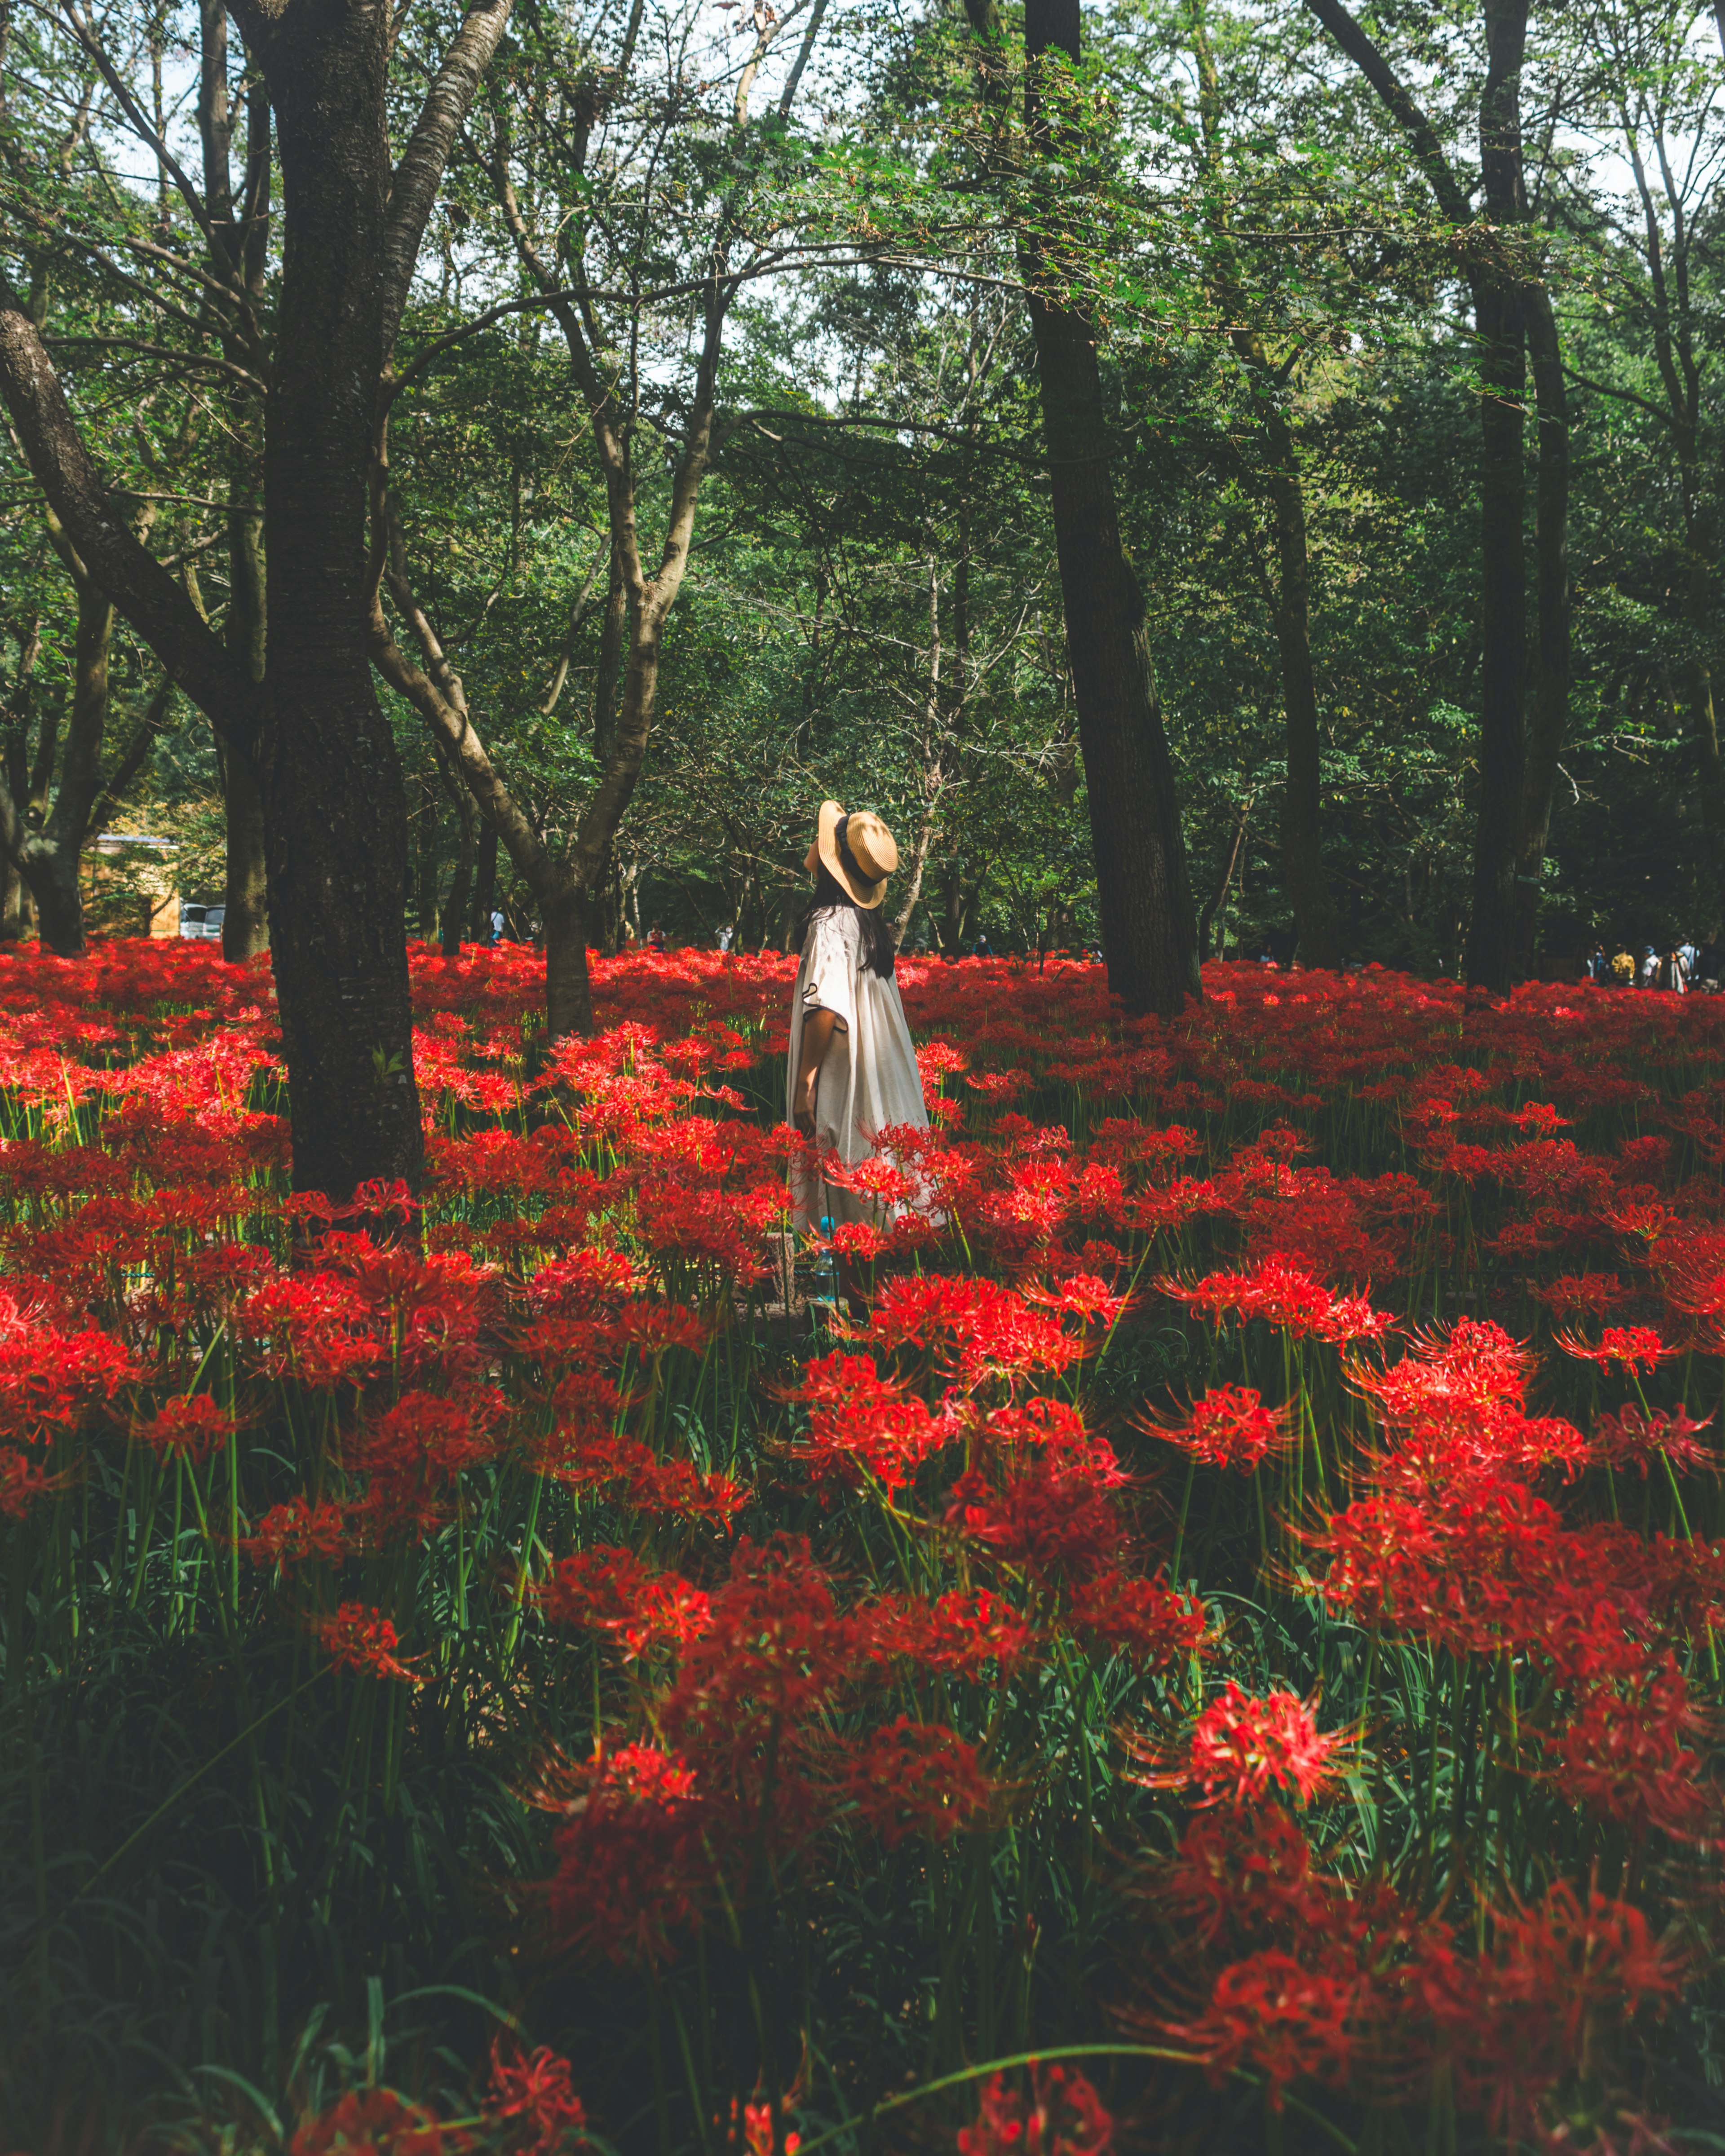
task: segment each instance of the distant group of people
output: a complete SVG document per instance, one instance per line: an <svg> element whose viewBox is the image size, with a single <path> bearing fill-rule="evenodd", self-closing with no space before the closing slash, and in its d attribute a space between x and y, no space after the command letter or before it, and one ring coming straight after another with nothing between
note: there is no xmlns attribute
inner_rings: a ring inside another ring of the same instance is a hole
<svg viewBox="0 0 1725 2156"><path fill-rule="evenodd" d="M1692 940L1673 941L1662 950L1652 943L1643 943L1638 954L1626 945L1609 956L1604 943L1599 944L1583 968L1585 977L1604 986L1684 993L1695 990L1717 993L1721 982L1721 954L1712 942L1700 947Z"/></svg>

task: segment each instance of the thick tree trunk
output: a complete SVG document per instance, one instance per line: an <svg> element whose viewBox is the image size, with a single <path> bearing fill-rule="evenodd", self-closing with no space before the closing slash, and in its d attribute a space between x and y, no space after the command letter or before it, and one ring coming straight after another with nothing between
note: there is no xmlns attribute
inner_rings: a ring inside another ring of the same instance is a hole
<svg viewBox="0 0 1725 2156"><path fill-rule="evenodd" d="M1142 592L1122 546L1112 482L1094 325L1085 313L1054 298L1063 280L1033 243L1026 244L1029 311L1037 360L1070 666L1078 711L1110 989L1134 1013L1178 1014L1189 997L1201 997L1194 918L1172 762L1150 663ZM1081 35L1079 0L1028 0L1025 14L1028 114L1033 140L1050 144L1039 83L1054 54L1077 64Z"/></svg>
<svg viewBox="0 0 1725 2156"><path fill-rule="evenodd" d="M370 666L365 524L376 388L385 352L381 275L390 174L383 122L389 16L382 0L307 12L300 5L247 27L275 110L285 205L283 270L266 444L268 694L259 759L265 815L272 946L292 1105L295 1186L343 1198L368 1178L420 1180L423 1157L403 925L407 860L405 800L393 740L377 702Z"/></svg>
<svg viewBox="0 0 1725 2156"><path fill-rule="evenodd" d="M1569 423L1558 334L1548 292L1542 282L1523 288L1524 313L1534 387L1538 438L1536 514L1537 674L1532 727L1527 744L1515 905L1514 976L1527 978L1533 971L1539 901L1556 777L1567 726L1570 680L1570 601L1567 546L1569 471Z"/></svg>
<svg viewBox="0 0 1725 2156"><path fill-rule="evenodd" d="M263 797L256 762L246 745L236 743L223 747L220 757L226 818L225 904L222 941L224 960L243 964L269 947L266 851ZM265 591L262 516L247 501L229 499L228 536L230 598L228 635L228 649L254 683L262 684L266 674Z"/></svg>
<svg viewBox="0 0 1725 2156"><path fill-rule="evenodd" d="M490 942L490 916L495 909L495 886L499 839L495 826L485 821L479 836L470 936L484 945Z"/></svg>
<svg viewBox="0 0 1725 2156"><path fill-rule="evenodd" d="M1500 286L1481 295L1477 316L1483 345L1481 424L1481 730L1472 906L1466 955L1467 980L1500 995L1508 993L1513 973L1515 904L1524 767L1527 660L1523 444L1524 359L1518 295Z"/></svg>
<svg viewBox="0 0 1725 2156"><path fill-rule="evenodd" d="M1469 983L1507 994L1512 983L1522 796L1524 778L1527 657L1523 444L1524 356L1517 294L1502 286L1481 293L1478 311L1484 384L1481 413L1481 727L1472 906L1466 962Z"/></svg>
<svg viewBox="0 0 1725 2156"><path fill-rule="evenodd" d="M571 1034L589 1034L594 1029L587 946L589 908L587 895L565 878L560 878L557 887L540 900L544 925L547 969L547 1038L551 1046Z"/></svg>
<svg viewBox="0 0 1725 2156"><path fill-rule="evenodd" d="M1479 786L1472 905L1466 963L1469 983L1505 995L1513 983L1516 935L1516 900L1525 774L1527 663L1524 426L1526 336L1522 289L1512 264L1497 259L1475 266L1473 288L1481 352L1481 691ZM1486 212L1498 232L1495 244L1501 250L1526 219L1518 95L1528 0L1483 0L1489 67L1481 100L1481 169Z"/></svg>
<svg viewBox="0 0 1725 2156"><path fill-rule="evenodd" d="M76 959L85 955L86 945L79 855L34 837L28 843L24 857L24 872L36 904L40 942L57 957Z"/></svg>
<svg viewBox="0 0 1725 2156"><path fill-rule="evenodd" d="M1265 430L1271 463L1267 478L1276 544L1278 574L1275 623L1283 685L1286 716L1286 770L1281 824L1284 869L1295 915L1298 954L1306 966L1334 971L1342 963L1340 925L1321 849L1321 747L1310 639L1310 564L1304 498L1291 429L1281 413L1271 408Z"/></svg>
<svg viewBox="0 0 1725 2156"><path fill-rule="evenodd" d="M230 963L244 963L270 947L266 848L263 797L256 763L247 748L229 746L222 758L226 827L224 910L222 942L223 957Z"/></svg>
<svg viewBox="0 0 1725 2156"><path fill-rule="evenodd" d="M458 820L458 839L450 888L443 909L440 927L440 950L445 959L459 957L466 926L477 850L480 818L477 807L439 739L433 736L433 746L438 757L439 778Z"/></svg>

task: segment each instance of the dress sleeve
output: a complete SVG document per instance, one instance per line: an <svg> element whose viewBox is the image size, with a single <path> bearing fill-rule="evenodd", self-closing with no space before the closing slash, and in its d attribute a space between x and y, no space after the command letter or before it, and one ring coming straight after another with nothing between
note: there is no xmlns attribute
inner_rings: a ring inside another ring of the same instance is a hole
<svg viewBox="0 0 1725 2156"><path fill-rule="evenodd" d="M855 1015L857 947L855 916L835 910L818 915L810 927L807 966L802 994L804 1013L829 1009L848 1028Z"/></svg>

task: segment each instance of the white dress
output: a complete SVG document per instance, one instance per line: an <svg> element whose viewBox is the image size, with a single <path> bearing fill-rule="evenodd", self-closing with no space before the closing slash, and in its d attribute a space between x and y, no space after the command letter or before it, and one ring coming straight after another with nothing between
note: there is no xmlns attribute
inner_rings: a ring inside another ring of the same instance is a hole
<svg viewBox="0 0 1725 2156"><path fill-rule="evenodd" d="M863 968L865 952L860 915L849 906L818 911L810 922L792 998L787 1087L787 1121L795 1122L795 1090L805 1015L824 1009L839 1020L819 1069L815 1107L815 1136L822 1149L831 1148L847 1168L872 1157L880 1132L893 1127L928 1127L919 1070L896 982ZM793 1175L793 1219L800 1229L816 1225L824 1213L837 1222L871 1220L882 1225L903 1207L884 1207L819 1180L809 1184Z"/></svg>

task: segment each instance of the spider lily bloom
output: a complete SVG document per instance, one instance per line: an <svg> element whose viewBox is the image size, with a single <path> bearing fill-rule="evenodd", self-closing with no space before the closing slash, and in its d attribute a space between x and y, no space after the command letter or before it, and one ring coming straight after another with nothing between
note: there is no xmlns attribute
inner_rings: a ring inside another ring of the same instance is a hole
<svg viewBox="0 0 1725 2156"><path fill-rule="evenodd" d="M1242 1322L1260 1317L1277 1329L1336 1345L1380 1336L1393 1327L1393 1317L1372 1307L1367 1296L1333 1292L1311 1272L1274 1254L1245 1273L1219 1270L1192 1283L1164 1277L1157 1283L1164 1293L1183 1302L1195 1314L1206 1313L1218 1326L1227 1313L1236 1312Z"/></svg>
<svg viewBox="0 0 1725 2156"><path fill-rule="evenodd" d="M1697 1440L1713 1423L1712 1415L1698 1424L1692 1419L1682 1405L1645 1415L1635 1404L1627 1404L1615 1414L1602 1414L1594 1419L1593 1441L1597 1455L1615 1470L1636 1467L1645 1481L1652 1460L1663 1455L1675 1471L1717 1471L1720 1463L1718 1453Z"/></svg>
<svg viewBox="0 0 1725 2156"><path fill-rule="evenodd" d="M633 1552L619 1548L600 1548L576 1553L561 1559L536 1592L550 1622L608 1632L620 1640L632 1659L661 1644L680 1647L707 1630L711 1622L711 1597L677 1574L652 1571Z"/></svg>
<svg viewBox="0 0 1725 2156"><path fill-rule="evenodd" d="M347 1518L341 1506L327 1497L313 1502L303 1493L270 1508L258 1522L251 1536L242 1537L238 1545L259 1568L289 1571L296 1565L311 1559L328 1563L338 1563L348 1553L351 1545Z"/></svg>
<svg viewBox="0 0 1725 2156"><path fill-rule="evenodd" d="M466 2133L444 2128L432 2112L385 2087L350 2091L296 2130L289 2146L289 2156L456 2156L471 2145Z"/></svg>
<svg viewBox="0 0 1725 2156"><path fill-rule="evenodd" d="M1273 1788L1291 1795L1302 1808L1330 1786L1332 1758L1347 1740L1339 1733L1322 1734L1317 1730L1312 1704L1281 1688L1260 1698L1248 1695L1231 1681L1198 1717L1189 1733L1183 1759L1165 1764L1153 1744L1135 1748L1153 1771L1136 1779L1150 1787L1193 1789L1201 1804L1260 1805Z"/></svg>
<svg viewBox="0 0 1725 2156"><path fill-rule="evenodd" d="M957 2139L957 2156L1107 2156L1114 2145L1114 2123L1090 2082L1080 2071L1062 2065L1031 2063L1028 2097L1005 2073L996 2073L983 2086L977 2122L959 2131Z"/></svg>
<svg viewBox="0 0 1725 2156"><path fill-rule="evenodd" d="M313 1629L321 1647L335 1666L377 1677L413 1682L419 1681L396 1653L399 1642L393 1622L381 1612L354 1600L342 1603L334 1614L315 1620Z"/></svg>
<svg viewBox="0 0 1725 2156"><path fill-rule="evenodd" d="M791 1457L806 1468L814 1483L859 1488L871 1477L891 1499L911 1484L922 1464L946 1449L958 1433L947 1415L937 1416L901 1383L881 1378L872 1358L840 1351L808 1364L802 1385L788 1396L808 1406L811 1435L790 1445Z"/></svg>
<svg viewBox="0 0 1725 2156"><path fill-rule="evenodd" d="M1093 1649L1124 1654L1147 1670L1164 1668L1202 1649L1209 1627L1202 1602L1145 1578L1128 1576L1112 1568L1076 1585L1070 1593L1066 1623Z"/></svg>
<svg viewBox="0 0 1725 2156"><path fill-rule="evenodd" d="M911 1835L939 1841L983 1824L993 1792L971 1745L947 1727L903 1717L859 1740L849 1750L839 1779L860 1820L872 1829L887 1848L894 1848Z"/></svg>
<svg viewBox="0 0 1725 2156"><path fill-rule="evenodd" d="M699 1922L716 1879L707 1835L707 1809L694 1773L680 1756L643 1743L603 1753L562 1775L557 1800L564 1817L553 1838L557 1866L544 1892L553 1936L564 1948L597 1953L614 1961L661 1962L671 1957L676 1932Z"/></svg>
<svg viewBox="0 0 1725 2156"><path fill-rule="evenodd" d="M1572 1357L1594 1363L1599 1367L1622 1366L1633 1373L1645 1368L1650 1372L1661 1362L1674 1358L1681 1350L1666 1342L1656 1328L1645 1326L1604 1327L1598 1343L1589 1343L1567 1332L1555 1335L1555 1345Z"/></svg>
<svg viewBox="0 0 1725 2156"><path fill-rule="evenodd" d="M162 1404L151 1420L134 1426L136 1440L160 1455L185 1460L193 1466L201 1465L213 1448L232 1436L240 1425L236 1418L223 1412L213 1397L203 1392L174 1396Z"/></svg>
<svg viewBox="0 0 1725 2156"><path fill-rule="evenodd" d="M932 1672L980 1681L991 1671L1004 1678L1037 1652L1039 1635L1004 1599L984 1588L968 1594L954 1589L932 1601L901 1601L887 1597L870 1604L865 1612L869 1654L882 1660L902 1658Z"/></svg>
<svg viewBox="0 0 1725 2156"><path fill-rule="evenodd" d="M1291 1442L1287 1409L1266 1409L1255 1388L1228 1384L1209 1390L1193 1404L1185 1418L1172 1422L1149 1420L1138 1426L1186 1451L1194 1460L1250 1475L1271 1454Z"/></svg>
<svg viewBox="0 0 1725 2156"><path fill-rule="evenodd" d="M506 2056L500 2037L494 2040L491 2051L490 2084L482 2100L482 2113L488 2126L501 2132L511 2156L560 2156L570 2148L588 2145L585 2108L573 2086L570 2061L544 2045L528 2054L517 2046L513 2056Z"/></svg>

